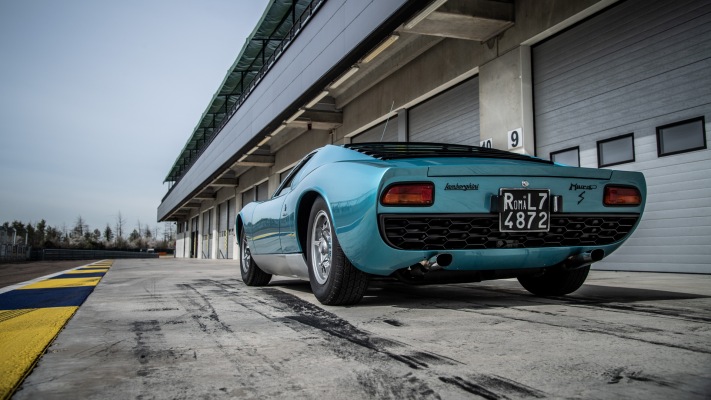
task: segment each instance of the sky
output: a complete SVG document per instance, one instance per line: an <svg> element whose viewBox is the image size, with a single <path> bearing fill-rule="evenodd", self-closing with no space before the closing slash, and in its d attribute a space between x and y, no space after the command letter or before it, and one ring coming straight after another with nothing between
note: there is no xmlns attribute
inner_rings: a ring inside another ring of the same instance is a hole
<svg viewBox="0 0 711 400"><path fill-rule="evenodd" d="M157 208L169 187L163 181L267 6L267 0L0 0L0 224L16 220L35 223L44 218L50 226L72 228L80 215L92 230L115 225L119 211L130 230L139 224L157 227Z"/></svg>

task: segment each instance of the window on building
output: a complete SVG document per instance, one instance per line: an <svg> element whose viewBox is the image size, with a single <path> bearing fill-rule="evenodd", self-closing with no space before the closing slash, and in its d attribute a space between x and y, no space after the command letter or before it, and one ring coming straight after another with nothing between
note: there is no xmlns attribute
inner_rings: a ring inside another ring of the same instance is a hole
<svg viewBox="0 0 711 400"><path fill-rule="evenodd" d="M707 148L706 141L705 126L705 122L703 117L677 122L663 126L657 128L658 156L665 156L703 149Z"/></svg>
<svg viewBox="0 0 711 400"><path fill-rule="evenodd" d="M635 162L634 141L634 133L628 134L609 139L604 140L597 142L598 156L598 167L606 167L619 164L631 162Z"/></svg>
<svg viewBox="0 0 711 400"><path fill-rule="evenodd" d="M579 147L571 148L550 153L550 157L551 161L558 163L576 167L580 167Z"/></svg>

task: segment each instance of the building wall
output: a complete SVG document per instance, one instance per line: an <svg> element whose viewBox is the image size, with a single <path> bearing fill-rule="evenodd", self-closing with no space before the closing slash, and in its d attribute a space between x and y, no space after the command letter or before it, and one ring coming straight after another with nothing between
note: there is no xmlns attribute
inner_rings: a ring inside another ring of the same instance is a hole
<svg viewBox="0 0 711 400"><path fill-rule="evenodd" d="M311 150L327 143L339 144L348 142L355 136L386 122L389 118L397 122L398 140L407 139L403 132L412 118L406 112L474 77L477 81L478 101L475 119L479 121L479 127L461 141L475 142L479 138L495 137L495 147L502 147L508 130L525 124L510 122L523 120L521 106L502 112L503 107L489 107L488 104L520 104L525 93L520 82L513 89L501 90L501 81L510 76L519 76L526 65L521 65L519 48L522 42L556 27L612 2L588 0L565 1L545 0L543 7L540 0L516 1L516 25L489 43L450 38L420 37L394 60L389 60L385 67L375 71L374 84L368 84L366 88L355 88L336 99L336 106L343 111L343 124L332 132L308 131L284 144L275 154L275 164L271 167L254 167L241 174L238 188L220 189L217 200L203 200L200 208L193 210L187 221L198 215L198 225L202 231L204 210L213 209L234 194L236 211L242 208L242 193L267 180L269 193L273 193L280 181L280 175ZM247 142L265 122L264 111L275 109L275 99L279 99L279 109L285 105L283 90L275 91L281 81L297 81L301 86L288 85L292 99L306 90L303 78L295 79L295 73L308 72L311 81L316 80L312 66L319 64L318 55L307 44L323 46L323 38L341 36L363 18L386 14L397 9L400 3L346 1L342 2L329 1L326 8L317 14L317 21L307 28L314 33L300 37L293 53L304 53L283 60L281 68L270 72L271 77L254 96L257 106L267 107L262 110L247 107L239 111L205 154L214 153L220 147L219 158L227 160L237 149L236 144ZM193 182L218 167L213 156L211 163L199 162L184 179ZM345 42L340 42L339 52L345 54L356 42L351 38ZM189 255L190 227L183 234L184 255ZM202 256L204 244L202 238L206 233L201 231L197 246L197 255ZM211 248L216 249L219 233L213 227ZM186 196L190 185L185 186L172 197ZM366 25L360 24L357 33L363 36ZM352 18L355 3L359 11L358 18ZM367 26L372 30L376 26L372 21ZM323 36L324 29L334 32ZM214 249L209 257L215 257Z"/></svg>
<svg viewBox="0 0 711 400"><path fill-rule="evenodd" d="M379 140L388 120L387 140L409 140L436 141L450 120L435 121L441 114L435 113L418 121L417 108L437 103L437 97L466 86L465 93L476 97L476 108L468 115L478 126L470 131L465 129L455 137L447 137L447 141L470 141L492 139L493 147L537 155L547 159L551 151L581 139L584 134L571 127L560 129L548 126L533 113L543 106L534 102L542 88L535 86L538 66L534 68L536 47L555 37L565 35L586 24L598 13L606 13L618 6L616 0L517 0L515 4L515 25L497 37L485 43L460 39L433 37L420 37L410 41L400 52L373 68L353 86L335 98L336 105L343 113L343 124L332 131L304 131L277 144L274 165L269 168L252 168L240 174L239 187L231 189L234 194L236 211L243 206L241 194L266 181L271 194L276 189L284 172L311 150L328 143L339 144L362 140ZM629 169L644 170L653 181L659 179L659 185L673 184L674 177L656 172L690 169L684 179L700 179L707 189L703 170L708 169L708 153L689 154L675 159L668 158L650 169L644 160L654 155L654 135L650 132L636 139L635 146L646 149L640 153L640 166ZM664 237L650 233L659 230L664 222L658 222L640 230L648 232L647 239L634 237L618 252L625 258L639 257L641 251L629 253L634 245L639 249L665 241ZM647 210L651 213L677 215L673 199L665 197ZM410 131L430 117L432 125L442 127L436 132L429 132L409 138ZM591 135L581 154L581 164L591 166L596 159L589 150L598 137ZM222 189L218 195L220 200L206 201L193 214L202 216L202 212L225 200ZM514 131L523 136L522 146L510 148L510 134ZM707 220L711 207L705 203L694 210ZM702 246L711 234L701 230L694 240ZM608 66L601 64L599 79L608 79L612 72L605 74ZM657 58L653 51L646 55L652 63ZM284 71L279 79L295 78ZM706 85L685 90L705 91ZM295 65L289 71L300 70L304 65ZM584 93L585 87L568 92ZM692 51L709 53L706 47ZM624 104L619 104L619 112L625 113ZM708 261L700 261L703 268L709 267ZM645 9L639 2L637 13ZM566 97L565 86L559 97ZM578 47L586 52L584 42ZM189 230L182 235L189 240ZM629 0L621 5L633 3L637 0ZM672 259L664 261L669 265L673 265ZM610 263L603 268L616 268ZM571 84L577 83L573 73ZM707 109L701 113L709 118ZM661 121L666 119L654 120L654 125ZM669 230L668 236L677 235ZM698 197L695 204L704 200ZM406 33L400 40L407 39Z"/></svg>

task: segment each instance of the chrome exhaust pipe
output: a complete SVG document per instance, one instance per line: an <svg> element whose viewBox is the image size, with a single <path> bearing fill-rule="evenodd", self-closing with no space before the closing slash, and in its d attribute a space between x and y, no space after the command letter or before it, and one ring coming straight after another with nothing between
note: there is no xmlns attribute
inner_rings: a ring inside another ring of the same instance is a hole
<svg viewBox="0 0 711 400"><path fill-rule="evenodd" d="M442 253L434 256L428 259L425 259L420 262L420 265L427 271L432 271L441 269L445 268L450 265L453 259L452 255L448 253Z"/></svg>
<svg viewBox="0 0 711 400"><path fill-rule="evenodd" d="M584 267L601 260L604 258L605 254L604 250L600 249L596 249L591 251L582 253L568 257L564 262L565 268L570 269L574 269Z"/></svg>

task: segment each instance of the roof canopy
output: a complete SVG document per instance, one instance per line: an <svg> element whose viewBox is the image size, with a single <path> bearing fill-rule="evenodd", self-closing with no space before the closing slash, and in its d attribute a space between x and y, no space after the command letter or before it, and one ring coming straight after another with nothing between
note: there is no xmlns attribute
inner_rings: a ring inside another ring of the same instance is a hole
<svg viewBox="0 0 711 400"><path fill-rule="evenodd" d="M163 182L176 182L189 168L247 96L278 56L294 38L297 30L291 28L302 23L301 19L306 9L318 6L324 0L272 0L256 27L247 40L239 55L216 92L189 139Z"/></svg>

